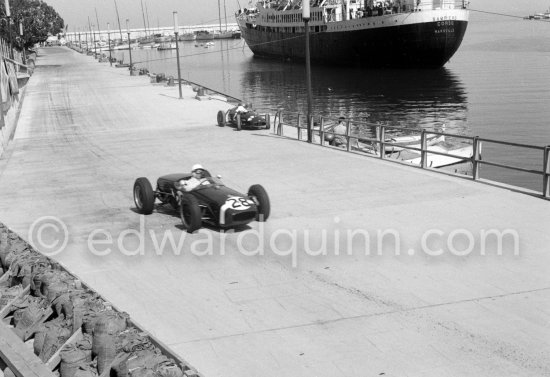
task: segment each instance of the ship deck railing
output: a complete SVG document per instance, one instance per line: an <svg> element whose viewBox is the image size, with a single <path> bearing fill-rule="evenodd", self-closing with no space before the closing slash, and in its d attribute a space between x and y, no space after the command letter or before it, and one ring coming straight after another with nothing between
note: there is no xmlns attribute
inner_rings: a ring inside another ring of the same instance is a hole
<svg viewBox="0 0 550 377"><path fill-rule="evenodd" d="M421 11L444 9L466 9L468 5L468 0L449 0L437 3L432 0L425 0L421 1L411 0L407 1L403 0L399 4L395 1L387 5L380 1L374 1L372 6L368 5L366 1L364 7L358 8L354 8L352 19L363 18L367 18L395 14L402 14ZM349 10L347 15L331 13L325 14L324 23L335 22L339 22L350 19ZM289 8L286 5L271 9L278 11L289 10L293 10L300 9L295 7ZM256 15L256 13L241 13L237 12L236 16L244 15L249 16ZM325 4L325 9L330 9L335 8ZM320 5L314 3L314 7Z"/></svg>
<svg viewBox="0 0 550 377"><path fill-rule="evenodd" d="M334 149L403 164L414 167L447 174L508 188L545 199L550 199L550 145L542 146L498 140L484 137L463 135L442 131L419 128L398 126L369 122L363 119L348 118L344 120L346 128L345 134L338 134L333 130L339 120L331 117L311 116L311 143L326 148ZM265 116L271 127L271 132L275 135L308 143L307 117L302 114L290 114L284 115L282 109L255 110ZM540 177L540 190L508 184L501 179L482 175L482 166L497 168ZM457 159L459 163L472 164L468 172L430 167L428 161L430 155L442 156ZM420 158L420 162L413 165L392 157L387 152L393 148L409 151L417 154ZM445 143L454 144L457 148L443 152L430 148L429 140L439 136L444 137ZM416 135L419 142L414 144L394 142L387 138L393 135ZM500 161L498 155L503 153L505 147L504 155L525 155L524 162L514 158L514 164ZM451 152L467 146L472 148L471 156L457 155ZM333 146L326 140L337 136L346 139L342 146Z"/></svg>

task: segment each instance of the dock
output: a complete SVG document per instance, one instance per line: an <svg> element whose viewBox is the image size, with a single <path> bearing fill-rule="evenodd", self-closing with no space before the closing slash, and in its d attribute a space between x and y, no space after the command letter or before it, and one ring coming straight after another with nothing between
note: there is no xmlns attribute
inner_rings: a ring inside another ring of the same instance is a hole
<svg viewBox="0 0 550 377"><path fill-rule="evenodd" d="M218 99L198 101L192 87L185 87L179 100L177 87L151 83L148 76L134 76L64 47L40 48L34 73L26 85L15 136L0 159L0 220L134 319L204 376L411 376L544 376L550 374L550 273L550 201L507 189L279 137L270 130L242 131L216 125L216 113L232 106ZM154 183L160 175L189 171L197 162L222 178L226 185L244 192L253 184L263 184L271 198L271 216L266 223L251 223L248 228L225 232L208 227L190 235L181 228L178 214L161 205L151 215L141 216L135 210L131 190L136 177L147 177ZM47 239L39 239L43 229L50 229Z"/></svg>

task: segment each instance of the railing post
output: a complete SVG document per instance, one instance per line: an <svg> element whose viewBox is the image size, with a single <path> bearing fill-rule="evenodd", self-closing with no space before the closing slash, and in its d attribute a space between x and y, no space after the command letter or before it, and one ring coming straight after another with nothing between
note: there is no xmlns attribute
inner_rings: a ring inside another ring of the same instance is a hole
<svg viewBox="0 0 550 377"><path fill-rule="evenodd" d="M271 118L269 113L266 113L265 115L266 123L268 127L268 129L271 129Z"/></svg>
<svg viewBox="0 0 550 377"><path fill-rule="evenodd" d="M550 196L550 146L546 146L544 150L544 166L543 173L544 171L543 178L543 197L545 198L549 198Z"/></svg>
<svg viewBox="0 0 550 377"><path fill-rule="evenodd" d="M320 138L320 145L324 145L324 119L321 115L320 122L320 128L319 132Z"/></svg>
<svg viewBox="0 0 550 377"><path fill-rule="evenodd" d="M301 114L298 114L297 131L297 139L300 140L301 140Z"/></svg>
<svg viewBox="0 0 550 377"><path fill-rule="evenodd" d="M422 169L426 169L427 167L427 148L426 131L422 128L421 135L421 144L420 142L421 150L421 161L420 165Z"/></svg>
<svg viewBox="0 0 550 377"><path fill-rule="evenodd" d="M377 125L378 135L378 139L379 143L376 143L379 145L380 151L380 158L383 159L385 158L385 126L381 125L379 125L378 127Z"/></svg>
<svg viewBox="0 0 550 377"><path fill-rule="evenodd" d="M349 119L346 124L346 132L347 146L346 148L348 152L351 151L351 125Z"/></svg>
<svg viewBox="0 0 550 377"><path fill-rule="evenodd" d="M472 176L473 180L478 180L479 178L479 163L480 149L481 145L479 141L479 137L475 136L474 138L473 136L473 144L472 165Z"/></svg>
<svg viewBox="0 0 550 377"><path fill-rule="evenodd" d="M308 136L308 142L309 142L313 143L314 139L314 128L315 124L314 121L314 117L315 116L311 115L309 121L309 123L306 123L306 125L309 124L311 125L311 129L312 130L306 132L310 132L311 131L311 141L309 141L309 133Z"/></svg>
<svg viewBox="0 0 550 377"><path fill-rule="evenodd" d="M241 128L241 115L239 114L237 114L237 130L239 130L240 132Z"/></svg>
<svg viewBox="0 0 550 377"><path fill-rule="evenodd" d="M273 125L273 131L276 135L278 131L278 124L277 122L279 114L279 110L277 110L274 116Z"/></svg>
<svg viewBox="0 0 550 377"><path fill-rule="evenodd" d="M277 132L278 136L283 136L283 114L281 109L279 112L279 122Z"/></svg>

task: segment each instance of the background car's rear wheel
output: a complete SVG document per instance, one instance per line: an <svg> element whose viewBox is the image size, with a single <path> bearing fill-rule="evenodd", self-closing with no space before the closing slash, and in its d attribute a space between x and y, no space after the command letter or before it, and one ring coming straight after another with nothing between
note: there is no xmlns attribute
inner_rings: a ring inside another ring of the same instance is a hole
<svg viewBox="0 0 550 377"><path fill-rule="evenodd" d="M261 185L257 184L251 186L248 191L248 196L252 198L255 201L258 208L258 214L255 220L262 221L266 221L270 214L270 202L269 197L265 189Z"/></svg>
<svg viewBox="0 0 550 377"><path fill-rule="evenodd" d="M144 177L141 177L135 180L133 192L134 196L134 202L139 212L146 215L151 214L154 208L155 195L153 190L151 184L148 179Z"/></svg>
<svg viewBox="0 0 550 377"><path fill-rule="evenodd" d="M225 114L221 109L217 114L217 118L218 126L223 127L224 127L226 123L225 118Z"/></svg>
<svg viewBox="0 0 550 377"><path fill-rule="evenodd" d="M196 230L200 228L202 224L202 214L197 200L194 196L190 195L183 195L180 205L180 215L182 223L184 227L188 233L192 233Z"/></svg>

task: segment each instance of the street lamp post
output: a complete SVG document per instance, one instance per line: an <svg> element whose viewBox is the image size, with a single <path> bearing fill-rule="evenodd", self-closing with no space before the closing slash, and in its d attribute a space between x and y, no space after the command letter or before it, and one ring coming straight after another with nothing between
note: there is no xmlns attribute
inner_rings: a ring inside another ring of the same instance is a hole
<svg viewBox="0 0 550 377"><path fill-rule="evenodd" d="M311 78L310 58L309 35L310 6L309 0L303 0L303 9L302 16L304 21L305 31L305 53L306 75L307 97L307 139L310 144L312 141L312 126L311 122L312 114L312 101Z"/></svg>
<svg viewBox="0 0 550 377"><path fill-rule="evenodd" d="M179 49L178 36L179 32L178 19L178 14L175 10L173 13L174 25L174 31L176 44L177 66L178 77L179 99L182 99L181 72L180 65Z"/></svg>
<svg viewBox="0 0 550 377"><path fill-rule="evenodd" d="M19 24L19 29L21 40L22 49L23 55L23 64L26 64L26 59L25 44L23 39L24 35L23 30L23 25L21 21Z"/></svg>
<svg viewBox="0 0 550 377"><path fill-rule="evenodd" d="M112 68L112 53L110 37L110 23L107 23L108 31L108 41L109 59L110 65Z"/></svg>
<svg viewBox="0 0 550 377"><path fill-rule="evenodd" d="M130 34L129 23L129 19L126 19L126 23L128 38L128 47L130 63L129 70L130 68L130 75L132 75L133 64L132 62L131 43Z"/></svg>

